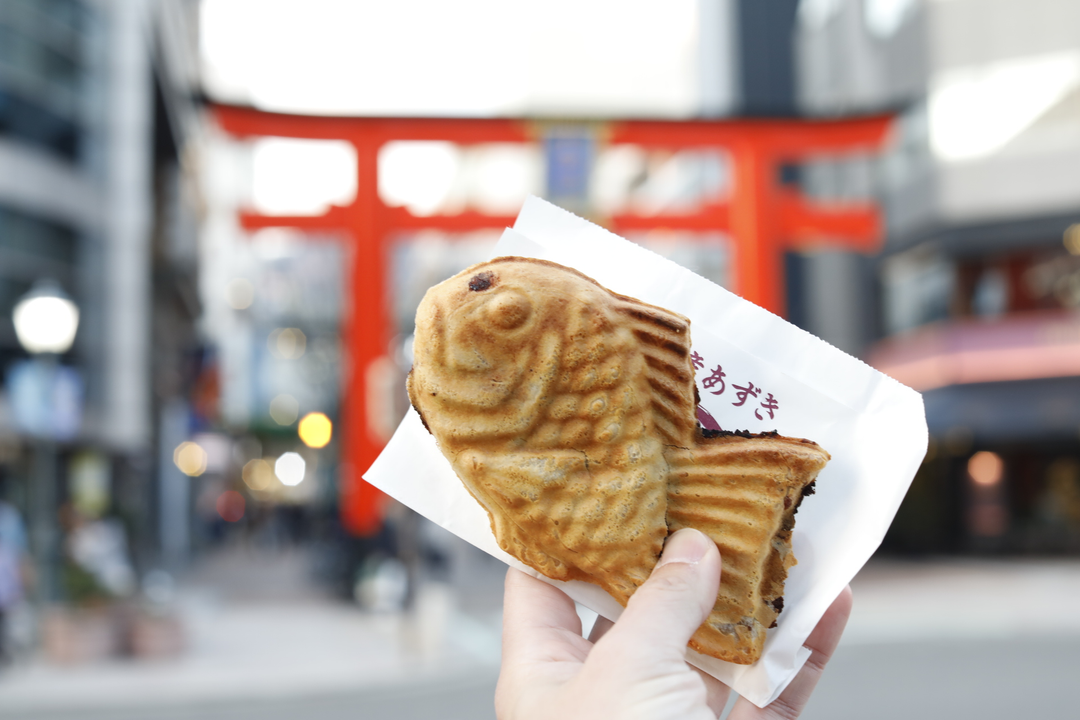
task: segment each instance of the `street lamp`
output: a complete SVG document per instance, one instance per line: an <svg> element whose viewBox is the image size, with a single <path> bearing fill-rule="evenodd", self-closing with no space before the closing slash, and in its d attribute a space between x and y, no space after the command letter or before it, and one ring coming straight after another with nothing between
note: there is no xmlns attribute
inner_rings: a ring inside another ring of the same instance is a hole
<svg viewBox="0 0 1080 720"><path fill-rule="evenodd" d="M54 280L40 280L16 304L13 311L13 321L20 345L34 357L40 371L37 375L45 384L45 392L38 394L39 401L51 406L55 401L52 389L57 381L60 356L72 347L77 330L80 315L77 307ZM43 602L54 601L58 597L56 572L58 551L56 514L58 455L54 430L48 428L45 432L36 434L34 445L34 470L32 535L38 571L38 593ZM47 407L46 414L51 415L52 407Z"/></svg>
<svg viewBox="0 0 1080 720"><path fill-rule="evenodd" d="M72 347L79 321L79 311L76 305L62 290L55 281L43 280L37 282L16 304L13 313L13 321L19 342L26 351L32 354L63 354Z"/></svg>

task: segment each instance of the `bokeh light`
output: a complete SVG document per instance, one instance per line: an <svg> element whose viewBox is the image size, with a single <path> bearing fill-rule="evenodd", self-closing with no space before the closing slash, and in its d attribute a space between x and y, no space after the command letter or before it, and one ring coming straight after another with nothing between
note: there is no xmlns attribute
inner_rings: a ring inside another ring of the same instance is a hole
<svg viewBox="0 0 1080 720"><path fill-rule="evenodd" d="M269 462L261 458L257 458L250 461L245 464L242 471L242 477L246 485L254 491L265 491L271 488L275 481L274 470Z"/></svg>
<svg viewBox="0 0 1080 720"><path fill-rule="evenodd" d="M307 339L305 334L298 328L278 328L271 332L268 339L268 348L273 356L283 359L297 359L303 356L306 351Z"/></svg>
<svg viewBox="0 0 1080 720"><path fill-rule="evenodd" d="M173 458L174 464L185 474L192 477L200 476L206 471L208 459L207 454L203 447L194 442L186 441L181 443L174 449Z"/></svg>
<svg viewBox="0 0 1080 720"><path fill-rule="evenodd" d="M238 492L230 490L226 491L219 495L216 501L216 509L220 517L227 522L236 522L243 518L246 504L243 496Z"/></svg>
<svg viewBox="0 0 1080 720"><path fill-rule="evenodd" d="M281 455L275 463L274 470L276 477L286 486L295 486L300 484L304 479L306 471L306 464L303 458L297 452L288 452Z"/></svg>
<svg viewBox="0 0 1080 720"><path fill-rule="evenodd" d="M287 394L279 394L271 400L269 411L272 418L277 424L285 426L290 425L297 420L299 413L299 404L294 396Z"/></svg>
<svg viewBox="0 0 1080 720"><path fill-rule="evenodd" d="M30 353L63 353L70 349L77 331L79 319L79 310L73 302L65 297L44 295L23 298L15 307L13 313L13 321L19 342Z"/></svg>
<svg viewBox="0 0 1080 720"><path fill-rule="evenodd" d="M331 421L325 414L318 412L313 412L304 416L299 423L298 432L300 439L309 447L318 449L326 446L330 441L332 437L333 426Z"/></svg>
<svg viewBox="0 0 1080 720"><path fill-rule="evenodd" d="M1071 255L1080 255L1080 222L1069 226L1064 233L1063 242L1066 249Z"/></svg>
<svg viewBox="0 0 1080 720"><path fill-rule="evenodd" d="M243 310L248 308L253 304L255 291L254 286L251 282L245 278L235 278L228 283L226 290L226 299L231 308L238 310Z"/></svg>
<svg viewBox="0 0 1080 720"><path fill-rule="evenodd" d="M1000 482L1003 476L1004 464L1000 456L990 451L981 451L974 454L968 461L968 471L972 479L976 484L984 486L993 486Z"/></svg>

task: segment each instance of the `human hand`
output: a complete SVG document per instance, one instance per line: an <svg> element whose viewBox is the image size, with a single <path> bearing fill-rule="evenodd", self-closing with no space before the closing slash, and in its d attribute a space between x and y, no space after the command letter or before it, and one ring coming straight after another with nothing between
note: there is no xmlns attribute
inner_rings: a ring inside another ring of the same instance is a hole
<svg viewBox="0 0 1080 720"><path fill-rule="evenodd" d="M715 719L723 709L731 692L724 684L685 663L687 641L709 614L715 599L721 572L721 559L714 543L697 530L683 529L671 536L651 577L634 593L617 624L600 617L586 640L573 601L556 587L511 568L507 574L505 591L502 665L494 703L499 720L568 720L606 718L617 720ZM851 588L845 588L805 642L812 656L778 699L762 710L740 697L728 720L778 720L795 718L801 713L838 642L851 609Z"/></svg>

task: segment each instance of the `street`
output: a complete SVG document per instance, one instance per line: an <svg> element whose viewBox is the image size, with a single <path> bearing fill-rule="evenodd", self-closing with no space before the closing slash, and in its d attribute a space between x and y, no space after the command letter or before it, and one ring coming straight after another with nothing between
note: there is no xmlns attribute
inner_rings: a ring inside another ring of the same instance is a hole
<svg viewBox="0 0 1080 720"><path fill-rule="evenodd" d="M1020 718L1064 718L1077 716L1075 684L1080 664L1080 637L1074 635L1057 638L940 641L870 645L850 645L841 648L822 680L802 718L806 720L954 720L958 718L981 718L985 720L1002 720Z"/></svg>
<svg viewBox="0 0 1080 720"><path fill-rule="evenodd" d="M411 719L482 720L494 717L492 702L498 663L498 586L503 568L476 556L469 568L471 599L453 584L424 591L414 617L366 614L343 602L323 596L302 581L303 556L244 555L235 551L210 561L186 585L185 618L191 633L190 649L182 659L155 663L120 661L65 669L29 661L0 676L0 716L12 720L278 720ZM847 634L803 717L812 720L979 717L989 720L1023 717L1067 717L1076 713L1071 688L1080 665L1080 616L1069 610L1080 595L1080 563L1066 561L998 562L953 560L922 563L873 562L853 582L857 602ZM1033 611L1049 602L1055 613Z"/></svg>

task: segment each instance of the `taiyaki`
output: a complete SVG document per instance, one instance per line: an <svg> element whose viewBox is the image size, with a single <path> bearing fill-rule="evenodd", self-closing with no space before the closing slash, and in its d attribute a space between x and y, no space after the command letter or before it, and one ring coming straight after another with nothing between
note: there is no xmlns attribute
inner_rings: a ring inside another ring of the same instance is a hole
<svg viewBox="0 0 1080 720"><path fill-rule="evenodd" d="M729 433L703 430L696 421L697 394L690 352L690 321L681 315L610 291L576 270L540 260L505 256L473 267L428 290L417 311L413 367L407 383L410 400L464 485L488 513L499 547L540 573L557 580L579 579L599 585L623 605L649 576L670 533L687 526L702 530L718 544L725 564L715 609L690 642L693 649L740 665L755 662L780 609L787 570L796 562L789 546L795 511L830 455L813 442L767 434Z"/></svg>

